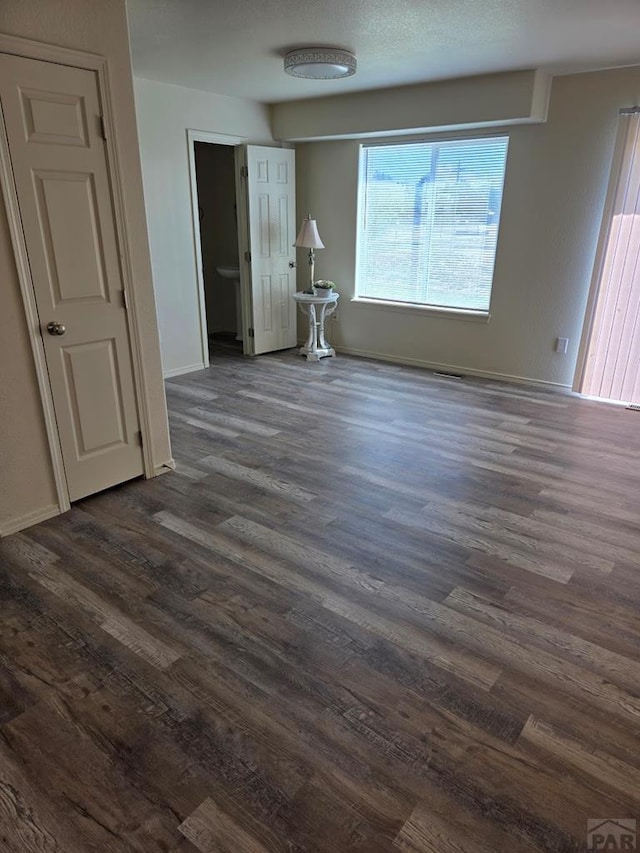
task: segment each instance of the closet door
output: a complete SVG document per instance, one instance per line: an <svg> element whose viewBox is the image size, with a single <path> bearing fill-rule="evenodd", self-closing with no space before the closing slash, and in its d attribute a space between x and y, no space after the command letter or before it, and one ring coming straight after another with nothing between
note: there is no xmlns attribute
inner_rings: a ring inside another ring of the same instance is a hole
<svg viewBox="0 0 640 853"><path fill-rule="evenodd" d="M69 492L72 501L143 473L142 453L123 285L113 212L113 204L102 127L102 114L96 75L90 71L0 53L0 95L47 364Z"/></svg>

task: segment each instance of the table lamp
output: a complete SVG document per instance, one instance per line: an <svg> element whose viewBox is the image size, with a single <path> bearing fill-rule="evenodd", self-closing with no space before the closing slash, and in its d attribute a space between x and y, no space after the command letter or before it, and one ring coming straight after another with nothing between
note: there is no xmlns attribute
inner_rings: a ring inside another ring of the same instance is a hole
<svg viewBox="0 0 640 853"><path fill-rule="evenodd" d="M309 248L309 265L310 279L309 286L310 292L313 292L314 277L315 249L325 248L318 232L316 220L312 219L310 213L303 221L294 245L297 247Z"/></svg>

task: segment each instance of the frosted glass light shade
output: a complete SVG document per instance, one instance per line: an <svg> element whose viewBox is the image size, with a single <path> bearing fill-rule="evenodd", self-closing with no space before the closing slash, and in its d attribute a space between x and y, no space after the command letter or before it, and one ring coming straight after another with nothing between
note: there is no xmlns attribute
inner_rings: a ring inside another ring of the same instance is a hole
<svg viewBox="0 0 640 853"><path fill-rule="evenodd" d="M284 69L287 74L295 77L311 79L336 79L351 76L357 72L357 58L349 51L336 48L312 48L308 47L289 51L284 58Z"/></svg>
<svg viewBox="0 0 640 853"><path fill-rule="evenodd" d="M294 245L298 247L312 248L314 249L325 248L324 244L321 239L317 227L317 222L309 216L303 220L302 224Z"/></svg>

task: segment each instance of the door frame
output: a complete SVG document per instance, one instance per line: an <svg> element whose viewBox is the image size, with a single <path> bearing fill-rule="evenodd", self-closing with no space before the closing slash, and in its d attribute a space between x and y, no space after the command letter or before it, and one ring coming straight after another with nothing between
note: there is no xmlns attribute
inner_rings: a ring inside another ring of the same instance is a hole
<svg viewBox="0 0 640 853"><path fill-rule="evenodd" d="M0 52L27 58L93 71L96 75L106 134L105 149L114 214L115 230L123 285L128 304L126 315L131 350L135 392L142 442L144 476L149 479L156 474L151 449L151 418L148 402L148 389L141 345L142 333L136 298L124 200L122 172L114 130L115 126L109 60L100 55L16 37L0 33ZM13 177L7 133L3 115L0 108L0 178L27 324L43 412L59 509L62 514L71 507L52 395L45 358L34 288L23 231L17 191Z"/></svg>
<svg viewBox="0 0 640 853"><path fill-rule="evenodd" d="M203 264L198 201L197 180L194 143L199 142L236 147L236 163L238 147L246 145L248 138L187 128L187 149L190 188L191 210L196 273L198 290L198 300L202 361L205 368L210 365ZM245 291L243 277L244 264L240 262L240 288L242 296L243 326L243 345L246 355L246 344ZM238 207L238 226L239 258L244 257L245 242L242 235L240 211ZM236 167L235 177L236 185L236 198L238 195L238 172Z"/></svg>

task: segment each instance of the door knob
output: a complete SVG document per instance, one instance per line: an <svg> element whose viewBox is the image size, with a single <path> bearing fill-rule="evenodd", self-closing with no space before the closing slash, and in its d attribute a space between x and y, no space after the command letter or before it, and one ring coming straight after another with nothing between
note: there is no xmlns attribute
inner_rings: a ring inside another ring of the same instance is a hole
<svg viewBox="0 0 640 853"><path fill-rule="evenodd" d="M57 336L65 335L66 329L65 325L56 321L52 321L47 324L47 330L50 335Z"/></svg>

